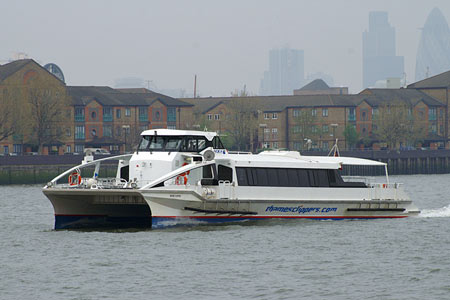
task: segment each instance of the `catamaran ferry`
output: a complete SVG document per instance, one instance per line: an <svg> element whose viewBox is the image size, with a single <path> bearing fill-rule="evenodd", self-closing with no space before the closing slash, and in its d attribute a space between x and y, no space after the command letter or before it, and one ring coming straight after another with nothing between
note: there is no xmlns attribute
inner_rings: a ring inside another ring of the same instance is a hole
<svg viewBox="0 0 450 300"><path fill-rule="evenodd" d="M190 164L175 170L144 186L138 190L150 207L152 218L152 226L155 228L183 224L198 224L275 218L286 219L360 219L383 218L401 218L418 214L419 210L408 197L399 183L389 183L386 164L380 162L363 159L344 157L321 157L301 156L298 152L282 151L266 151L257 155L245 154L229 154L218 156L213 159L205 159L194 161ZM377 166L385 167L386 175L384 183L373 183L366 181L347 181L339 173L344 165Z"/></svg>
<svg viewBox="0 0 450 300"><path fill-rule="evenodd" d="M139 192L140 188L168 173L186 165L222 154L226 152L220 139L215 132L190 131L184 130L157 129L141 132L142 139L135 153L94 160L92 155L87 155L81 164L66 171L55 178L43 188L43 192L52 203L55 215L55 229L93 228L104 227L116 228L127 227L152 227L151 210ZM102 176L110 169L115 170L113 177ZM177 183L184 185L188 182L181 181Z"/></svg>

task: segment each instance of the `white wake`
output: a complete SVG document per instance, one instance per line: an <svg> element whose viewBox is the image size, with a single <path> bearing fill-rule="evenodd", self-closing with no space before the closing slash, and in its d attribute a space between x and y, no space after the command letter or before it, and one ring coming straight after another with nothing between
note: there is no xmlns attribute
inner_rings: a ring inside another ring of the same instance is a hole
<svg viewBox="0 0 450 300"><path fill-rule="evenodd" d="M419 217L431 218L438 217L450 217L450 205L444 207L435 209L424 209L419 215Z"/></svg>

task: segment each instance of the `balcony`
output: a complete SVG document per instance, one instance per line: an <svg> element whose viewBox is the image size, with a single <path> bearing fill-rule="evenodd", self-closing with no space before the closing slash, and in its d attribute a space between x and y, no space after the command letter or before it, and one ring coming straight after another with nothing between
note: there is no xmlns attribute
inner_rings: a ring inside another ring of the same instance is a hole
<svg viewBox="0 0 450 300"><path fill-rule="evenodd" d="M103 121L106 122L111 122L113 121L113 117L112 114L107 114L103 115Z"/></svg>
<svg viewBox="0 0 450 300"><path fill-rule="evenodd" d="M85 134L83 133L75 133L75 139L78 140L84 140L85 138Z"/></svg>
<svg viewBox="0 0 450 300"><path fill-rule="evenodd" d="M85 120L85 116L83 115L75 115L75 122L84 122Z"/></svg>
<svg viewBox="0 0 450 300"><path fill-rule="evenodd" d="M356 115L352 114L350 115L348 115L348 121L356 121Z"/></svg>
<svg viewBox="0 0 450 300"><path fill-rule="evenodd" d="M148 115L139 115L139 121L142 122L147 122L148 120Z"/></svg>

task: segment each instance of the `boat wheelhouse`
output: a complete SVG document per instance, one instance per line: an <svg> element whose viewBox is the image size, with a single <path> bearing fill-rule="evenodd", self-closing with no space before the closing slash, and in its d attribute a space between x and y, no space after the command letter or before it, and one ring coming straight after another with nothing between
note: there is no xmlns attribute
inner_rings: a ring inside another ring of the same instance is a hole
<svg viewBox="0 0 450 300"><path fill-rule="evenodd" d="M141 194L137 192L139 188L178 168L206 158L227 153L215 132L209 132L163 129L145 130L141 133L142 139L135 153L110 157L94 160L93 156L86 156L81 164L72 168L57 176L43 188L43 192L51 202L54 208L55 216L55 229L93 228L102 227L120 228L125 227L151 227L151 212Z"/></svg>
<svg viewBox="0 0 450 300"><path fill-rule="evenodd" d="M176 170L143 187L139 191L151 208L153 228L183 224L238 221L271 218L351 219L370 218L401 218L420 213L398 183L389 183L388 174L384 183L372 183L365 181L346 181L339 172L343 165L354 165L377 166L387 169L384 163L363 159L343 157L315 157L301 156L298 152L278 151L269 151L254 155L242 155L230 154L218 157L212 161L203 160ZM180 183L178 177L188 177Z"/></svg>

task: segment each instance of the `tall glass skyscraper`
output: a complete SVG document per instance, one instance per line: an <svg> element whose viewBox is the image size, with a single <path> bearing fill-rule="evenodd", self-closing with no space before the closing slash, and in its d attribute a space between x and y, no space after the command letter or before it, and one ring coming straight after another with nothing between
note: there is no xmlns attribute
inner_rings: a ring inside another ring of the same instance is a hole
<svg viewBox="0 0 450 300"><path fill-rule="evenodd" d="M434 8L429 15L426 21L422 31L417 54L416 61L415 80L419 81L431 76L433 76L450 70L450 32L448 24L442 13L438 8Z"/></svg>
<svg viewBox="0 0 450 300"><path fill-rule="evenodd" d="M402 78L404 75L404 60L403 56L396 56L395 35L395 28L390 25L388 21L388 13L384 11L373 11L369 13L369 29L370 30L363 32L363 88L373 87L378 80L385 80L388 78Z"/></svg>
<svg viewBox="0 0 450 300"><path fill-rule="evenodd" d="M260 95L292 95L294 89L297 89L304 84L304 51L300 50L285 48L280 49L272 49L269 53L269 70L264 72L264 76L261 82Z"/></svg>

